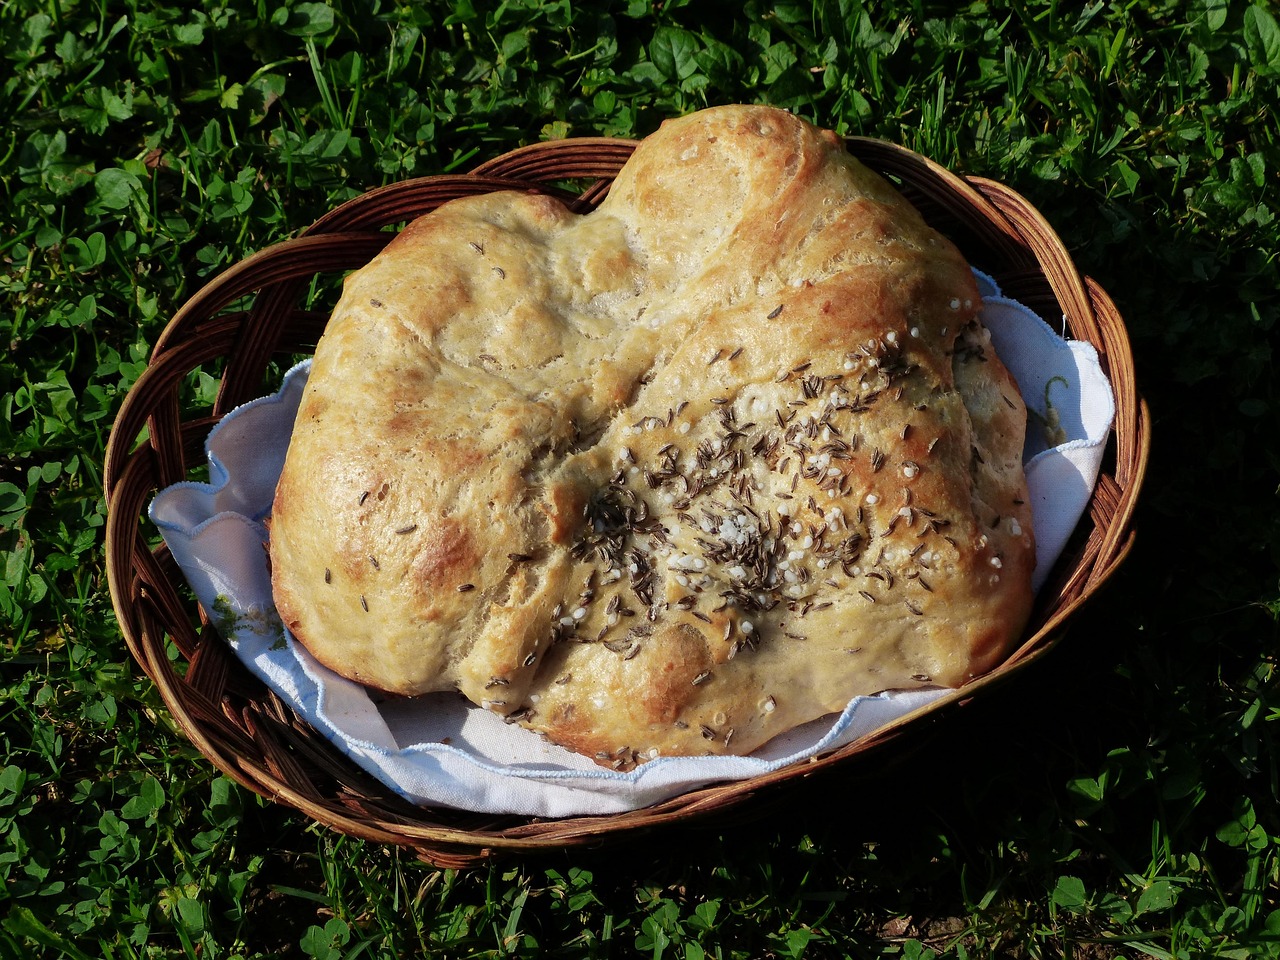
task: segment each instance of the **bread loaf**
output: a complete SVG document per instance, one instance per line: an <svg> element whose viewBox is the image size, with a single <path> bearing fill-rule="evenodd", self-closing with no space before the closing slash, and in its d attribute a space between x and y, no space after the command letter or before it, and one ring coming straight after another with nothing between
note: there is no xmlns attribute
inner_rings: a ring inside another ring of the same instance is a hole
<svg viewBox="0 0 1280 960"><path fill-rule="evenodd" d="M979 298L968 264L888 183L851 158L838 137L776 109L735 105L671 120L639 146L596 211L576 216L550 196L505 192L456 200L410 224L367 266L351 275L316 352L270 520L274 594L284 623L319 660L340 674L397 695L457 690L474 702L616 769L657 756L749 752L783 731L844 707L853 696L888 689L962 684L1000 662L1029 616L1034 544L1021 459L1026 409L978 320Z"/></svg>

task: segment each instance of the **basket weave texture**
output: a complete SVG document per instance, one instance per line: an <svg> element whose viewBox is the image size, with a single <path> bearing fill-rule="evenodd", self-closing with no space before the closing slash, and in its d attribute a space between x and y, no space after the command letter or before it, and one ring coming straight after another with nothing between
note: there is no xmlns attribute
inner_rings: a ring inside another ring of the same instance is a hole
<svg viewBox="0 0 1280 960"><path fill-rule="evenodd" d="M145 518L153 494L204 464L203 443L211 427L234 406L277 389L266 380L269 364L312 352L328 314L303 308L314 281L332 279L367 263L395 235L391 229L456 197L499 190L534 190L559 196L577 213L594 208L635 146L631 140L573 139L519 148L461 175L422 178L371 191L331 211L299 236L243 260L212 280L176 313L156 344L148 366L123 403L108 444L104 475L108 508L106 548L110 593L129 651L158 688L174 718L198 749L223 773L264 797L286 804L339 832L383 843L405 845L436 866L467 867L502 852L563 849L728 809L767 789L886 746L918 722L919 714L814 760L741 782L707 786L647 808L623 814L547 820L412 806L341 755L242 666L195 603L180 571ZM917 154L881 141L851 137L848 149L870 167L893 180L932 225L954 240L972 264L995 278L1005 292L1052 321L1063 315L1069 336L1094 344L1116 395L1113 440L1088 509L1041 595L1023 643L1002 666L925 711L966 702L980 689L1008 677L1048 651L1060 639L1069 618L1114 572L1132 544L1131 520L1148 456L1149 413L1136 391L1132 355L1122 318L1104 290L1078 272L1062 243L1041 215L1020 195L996 182L951 173ZM180 390L193 371L221 369L220 388L212 411L196 416L181 413ZM565 182L584 186L580 194L564 189Z"/></svg>

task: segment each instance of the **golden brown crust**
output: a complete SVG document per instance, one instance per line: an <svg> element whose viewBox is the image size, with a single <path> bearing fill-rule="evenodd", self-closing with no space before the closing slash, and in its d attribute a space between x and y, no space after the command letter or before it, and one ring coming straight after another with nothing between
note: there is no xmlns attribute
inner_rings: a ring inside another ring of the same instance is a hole
<svg viewBox="0 0 1280 960"><path fill-rule="evenodd" d="M771 108L727 106L670 122L640 146L597 212L577 218L548 197L503 194L458 200L411 224L375 261L351 277L317 352L278 493L271 531L275 595L284 620L323 663L373 686L405 694L454 689L606 765L624 768L653 755L748 752L781 732L844 706L853 695L924 684L959 685L995 665L1026 622L1034 551L1020 458L1026 410L975 318L979 299L968 265L890 187L847 155L836 137Z"/></svg>

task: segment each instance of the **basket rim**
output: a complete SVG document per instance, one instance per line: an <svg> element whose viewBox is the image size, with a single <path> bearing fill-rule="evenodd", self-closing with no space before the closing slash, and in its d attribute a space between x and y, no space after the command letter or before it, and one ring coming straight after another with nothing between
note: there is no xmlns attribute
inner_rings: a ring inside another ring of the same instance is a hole
<svg viewBox="0 0 1280 960"><path fill-rule="evenodd" d="M496 854L593 843L741 803L757 793L843 763L886 744L927 716L951 710L1045 656L1056 644L1069 618L1108 581L1133 546L1132 521L1149 454L1151 414L1137 390L1127 333L1112 300L1092 278L1081 275L1047 220L1023 197L997 181L958 174L905 147L875 138L849 137L849 150L877 169L886 163L917 174L946 201L961 200L990 228L981 234L986 244L1032 272L1041 271L1055 297L1079 307L1068 320L1073 335L1097 346L1117 398L1112 472L1101 477L1090 508L1106 515L1102 535L1091 535L1064 586L1072 596L1041 623L1004 662L989 673L864 738L802 764L728 784L711 785L627 814L557 818L557 830L547 832L544 818L489 814L469 828L426 822L438 808L420 807L421 822L402 822L403 815L374 816L366 806L356 815L289 782L288 757L255 765L210 738L206 713L229 715L227 699L191 709L196 693L161 654L164 632L190 619L194 601L175 605L163 572L164 552L147 544L138 510L174 470L165 466L171 452L157 448L170 435L187 444L234 405L234 392L220 397L211 418L181 422L176 394L181 378L214 358L233 368L237 357L216 351L243 347L244 314L219 319L220 311L241 298L246 283L259 301L321 271L340 271L378 251L393 235L383 225L405 199L429 207L450 190L528 189L567 193L555 185L568 169L580 180L594 180L579 197L601 198L609 186L601 172L633 151L638 141L580 138L526 145L483 162L470 173L423 177L375 188L329 211L301 233L249 255L218 274L177 310L156 342L146 368L119 408L107 443L103 482L108 509L106 553L109 590L130 653L152 680L185 735L215 766L249 789L294 808L336 830L373 841L413 847L422 858L441 865L470 866ZM248 741L261 748L261 739L247 713L237 722ZM191 634L178 644L197 652L206 641ZM295 319L324 325L322 317ZM193 325L208 336L192 336Z"/></svg>

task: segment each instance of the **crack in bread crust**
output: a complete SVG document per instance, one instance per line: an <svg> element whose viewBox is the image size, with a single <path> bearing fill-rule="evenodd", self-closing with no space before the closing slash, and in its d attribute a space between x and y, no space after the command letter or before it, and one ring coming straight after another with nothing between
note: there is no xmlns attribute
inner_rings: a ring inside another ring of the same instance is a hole
<svg viewBox="0 0 1280 960"><path fill-rule="evenodd" d="M655 755L745 752L866 692L928 684L958 685L995 665L1026 622L1034 544L1020 457L1026 417L1018 391L977 322L978 294L967 264L884 182L848 156L837 138L771 108L729 106L670 122L637 149L597 212L574 217L547 197L497 193L450 203L410 226L367 267L352 275L317 352L278 493L272 527L273 586L284 621L324 664L371 685L405 695L451 689L607 766L624 769Z"/></svg>

